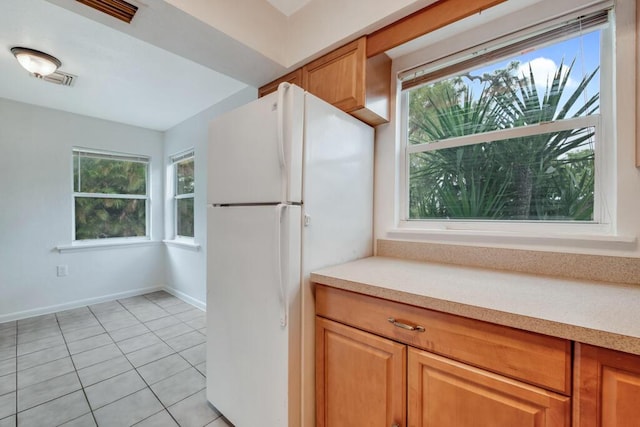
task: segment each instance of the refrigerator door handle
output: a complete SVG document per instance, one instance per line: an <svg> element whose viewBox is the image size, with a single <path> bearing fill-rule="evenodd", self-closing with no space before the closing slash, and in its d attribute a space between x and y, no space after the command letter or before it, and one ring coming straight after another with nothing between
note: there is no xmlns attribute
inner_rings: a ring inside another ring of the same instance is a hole
<svg viewBox="0 0 640 427"><path fill-rule="evenodd" d="M277 129L278 151L279 160L281 172L281 191L282 189L281 201L284 202L287 200L287 183L288 177L285 153L285 139L284 130L285 110L284 103L286 93L290 87L290 83L282 82L278 87L277 121Z"/></svg>
<svg viewBox="0 0 640 427"><path fill-rule="evenodd" d="M287 324L288 311L287 290L284 275L283 276L282 253L283 248L282 241L282 216L284 209L286 209L287 205L281 203L276 206L276 231L277 235L276 240L276 268L282 306L282 312L280 318L280 324L283 329Z"/></svg>

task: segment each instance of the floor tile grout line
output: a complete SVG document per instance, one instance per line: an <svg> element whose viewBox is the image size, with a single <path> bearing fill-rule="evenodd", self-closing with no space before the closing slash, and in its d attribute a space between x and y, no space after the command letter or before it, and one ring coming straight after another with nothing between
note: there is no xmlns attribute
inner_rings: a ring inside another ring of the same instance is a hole
<svg viewBox="0 0 640 427"><path fill-rule="evenodd" d="M146 387L156 398L161 405L163 409L137 422L139 423L165 410L166 410L170 417L179 425L178 421L174 417L168 409L151 388L150 384L142 376L138 370L140 368L156 361L173 355L177 355L187 363L188 367L166 378L169 378L185 371L191 367L192 368L201 375L206 378L205 374L201 373L196 366L200 364L193 364L180 353L203 344L203 343L196 344L178 351L177 351L172 347L162 338L153 331L149 329L146 323L169 316L173 317L178 321L176 325L181 323L184 324L192 330L190 331L170 338L173 338L196 331L202 334L199 329L196 329L186 322L196 319L191 319L184 321L176 316L176 315L167 311L163 307L146 297L146 295L142 295L151 303L163 310L168 315L159 318L147 320L146 322L141 320L126 306L118 300L113 300L116 302L126 311L130 314L135 317L138 322L146 328L163 343L171 349L173 353L161 358L144 364L137 367L132 364L131 363L126 355L120 348L109 332L114 332L122 328L112 331L106 331L102 322L91 309L89 306L85 306L98 323L120 351L122 356L132 365L132 370L136 371L136 372L142 380ZM61 326L57 313L51 313L55 320L64 342L68 355L63 357L69 357L71 361L77 378L86 401L95 423L97 424L97 420L95 417L94 411L90 404L86 393L84 384L80 381L76 364L73 358L66 338ZM17 397L18 387L18 370L17 365L18 353L17 338L19 331L19 326L16 320L16 350L15 359L16 367L15 371L16 379L16 410L15 414L16 420L16 427L18 422L18 401ZM78 390L73 391L41 403L25 410L25 411L47 403L64 396L77 392ZM108 404L114 403L131 395L145 389L143 388L113 401ZM172 406L202 391L203 389L197 391L172 404ZM113 359L116 357L81 368L84 369ZM89 349L75 354L80 354L98 348L105 347L103 346L98 346L93 349ZM120 373L91 385L94 385L107 380L123 373ZM87 412L71 420L65 421L66 422L75 420L88 414ZM68 374L72 372L68 372L51 378L46 381ZM38 351L46 350L46 348L44 349L29 353L25 353L24 355L32 354ZM42 366L44 364L40 364L24 370L33 368L38 366ZM212 422L221 417L221 415L211 420ZM43 381L29 385L31 386L42 383ZM96 335L84 338L83 339L93 338ZM62 359L60 358L45 363L47 363ZM193 306L195 309L199 309L197 307ZM205 344L206 342L206 334L205 337ZM174 296L172 296L175 298L180 299ZM191 304L184 302L187 304L192 305Z"/></svg>
<svg viewBox="0 0 640 427"><path fill-rule="evenodd" d="M20 357L29 355L42 351L44 351L57 346L53 345L55 346L50 346L33 351L27 353L19 354L18 353L18 349L16 345L16 351L17 357ZM64 344L60 344L58 345L62 345Z"/></svg>
<svg viewBox="0 0 640 427"><path fill-rule="evenodd" d="M141 377L143 382L147 385L147 387L154 396L162 406L163 408L176 423L179 427L181 425L180 424L171 413L156 393L147 382L145 378L142 376L138 370L138 367L133 366L137 374ZM150 332L152 333L166 345L174 351L174 354L178 354L181 357L183 357L165 342L152 331ZM144 321L140 323L144 324ZM185 361L190 364L189 361ZM140 422L144 421L144 419L140 421ZM126 307L124 308L128 311ZM150 362L148 363L152 363L154 362ZM151 415L152 416L156 414ZM121 304L119 301L118 302ZM168 354L167 357L169 356ZM161 359L156 359L159 360ZM143 366L145 365L140 365Z"/></svg>
<svg viewBox="0 0 640 427"><path fill-rule="evenodd" d="M16 371L16 391L15 389L16 397L16 410L15 414L16 420L16 427L18 423L18 414L32 409L50 402L57 399L79 391L80 390L74 390L68 393L66 393L33 406L20 411L18 407L18 391L19 393L18 384L18 371ZM36 383L31 384L27 387L23 387L22 390L32 386L37 385L42 383L63 376L73 372L66 372L66 373L50 378L44 381L40 381ZM73 373L76 373L77 377L77 371L74 364L74 369ZM78 379L81 388L83 387L78 377ZM16 354L16 366L17 364L17 356ZM86 413L81 415L82 416L86 415ZM64 356L71 358L70 356ZM73 360L71 360L71 361L73 365ZM36 366L42 366L41 364ZM55 360L60 360L59 358Z"/></svg>
<svg viewBox="0 0 640 427"><path fill-rule="evenodd" d="M154 362L163 358L150 362L146 364L139 367L133 367L138 373L149 389L151 391L174 421L179 425L180 425L173 415L160 399L147 382L145 378L138 372L138 368ZM155 331L150 330L151 334L152 333L166 345L177 355L187 362L188 365L194 369L201 375L206 379L206 375L202 374L193 364L172 347L162 338L155 333ZM179 322L184 324L194 330L192 331L198 331L193 328L185 322L180 319L173 314L169 313L169 315L164 317L172 316L176 318ZM163 307L159 306L159 305L152 301L145 295L142 295L149 301L162 309L166 312ZM169 406L172 406L201 391L200 390ZM185 369L168 377L163 379L170 378L180 373L185 371L190 368L185 368ZM187 348L180 351L183 351L192 348L203 343L201 343ZM146 322L141 321L146 327ZM123 305L127 311L129 311L127 307ZM172 355L168 355L164 357L168 357ZM151 321L156 319L153 319L148 321ZM206 335L205 337L205 343L206 341ZM131 313L132 314L135 316L135 314ZM194 308L198 308L194 306ZM141 422L145 420L141 420ZM173 296L176 298L178 297ZM185 334L180 334L183 335ZM206 390L206 385L205 388ZM149 417L154 415L154 414Z"/></svg>
<svg viewBox="0 0 640 427"><path fill-rule="evenodd" d="M166 345L170 347L173 351L186 361L186 362L197 370L196 365L193 364L183 356L179 352L174 350L172 346L167 343L165 339L156 334L156 331L149 330L152 333ZM184 324L195 331L199 332L198 330L193 328L185 322L171 314L168 315L176 318L179 322ZM200 343L193 346L184 349L179 351L184 351L202 344L203 343ZM145 322L141 322L146 328ZM204 342L206 343L206 336L204 336L205 340ZM123 305L127 311L129 310ZM187 304L191 305L191 304L184 302ZM197 309L197 307L193 306L193 307ZM144 297L148 299L146 296ZM153 304L153 301L149 301L152 302ZM183 335L185 334L180 334ZM173 338L175 337L170 337ZM153 362L148 362L151 363Z"/></svg>
<svg viewBox="0 0 640 427"><path fill-rule="evenodd" d="M87 395L84 387L79 377L78 372L75 361L74 361L67 343L66 339L63 334L63 339L67 347L67 351L76 375L76 377L80 386L86 402L93 419L97 427L98 424L92 409ZM59 321L56 315L56 320L59 326ZM86 414L80 415L82 416ZM67 420L70 421L72 420Z"/></svg>

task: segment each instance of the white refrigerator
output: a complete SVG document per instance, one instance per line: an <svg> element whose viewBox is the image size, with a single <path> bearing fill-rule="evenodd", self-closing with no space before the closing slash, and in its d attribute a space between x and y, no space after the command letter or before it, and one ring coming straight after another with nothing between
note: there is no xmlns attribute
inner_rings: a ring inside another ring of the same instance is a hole
<svg viewBox="0 0 640 427"><path fill-rule="evenodd" d="M315 420L314 397L314 298L309 276L312 270L372 255L373 163L373 129L367 125L297 87L283 83L276 92L214 119L210 125L208 153L207 294L207 398L235 427L311 427Z"/></svg>

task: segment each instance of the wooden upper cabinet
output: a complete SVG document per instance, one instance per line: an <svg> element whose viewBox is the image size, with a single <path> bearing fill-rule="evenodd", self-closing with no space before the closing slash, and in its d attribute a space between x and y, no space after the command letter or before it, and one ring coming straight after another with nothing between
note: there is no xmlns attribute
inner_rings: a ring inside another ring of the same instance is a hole
<svg viewBox="0 0 640 427"><path fill-rule="evenodd" d="M258 96L261 97L276 91L280 83L287 82L302 87L302 69L300 68L273 81L264 86L260 87L258 92Z"/></svg>
<svg viewBox="0 0 640 427"><path fill-rule="evenodd" d="M317 408L317 427L342 427L381 426L390 427L394 425L405 426L406 391L406 346L317 316L316 323L316 386L318 403Z"/></svg>
<svg viewBox="0 0 640 427"><path fill-rule="evenodd" d="M640 425L640 356L624 353L583 344L576 344L574 368L575 373L574 394L574 427L634 427Z"/></svg>
<svg viewBox="0 0 640 427"><path fill-rule="evenodd" d="M389 118L389 100L391 60L384 54L379 55L368 59L366 55L366 37L362 37L304 66L302 70L303 88L322 99L372 125L376 125L388 122Z"/></svg>
<svg viewBox="0 0 640 427"><path fill-rule="evenodd" d="M365 47L367 38L361 38L338 49L310 63L303 67L303 84L306 90L345 111L350 111L362 107L365 94L364 76L365 70L366 52Z"/></svg>
<svg viewBox="0 0 640 427"><path fill-rule="evenodd" d="M570 398L491 373L420 350L409 348L407 368L408 376L408 425L414 427L448 426L463 427L489 426L494 427L570 427Z"/></svg>
<svg viewBox="0 0 640 427"><path fill-rule="evenodd" d="M278 85L282 82L288 82L299 86L318 97L369 124L375 126L389 121L389 104L391 77L391 60L385 53L367 59L366 52L367 37L363 37L355 41L339 48L297 70L267 84L259 89L259 98L277 90Z"/></svg>

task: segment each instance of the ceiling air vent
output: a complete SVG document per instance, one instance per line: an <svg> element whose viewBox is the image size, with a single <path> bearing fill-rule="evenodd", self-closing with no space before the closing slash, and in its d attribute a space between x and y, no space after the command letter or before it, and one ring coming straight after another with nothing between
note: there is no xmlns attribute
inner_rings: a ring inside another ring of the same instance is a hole
<svg viewBox="0 0 640 427"><path fill-rule="evenodd" d="M65 86L72 86L77 78L78 77L58 70L52 74L42 77L42 79L48 82L57 84Z"/></svg>
<svg viewBox="0 0 640 427"><path fill-rule="evenodd" d="M130 23L138 9L139 8L123 0L75 0L80 3L84 4L97 10L128 23Z"/></svg>

